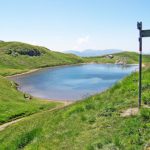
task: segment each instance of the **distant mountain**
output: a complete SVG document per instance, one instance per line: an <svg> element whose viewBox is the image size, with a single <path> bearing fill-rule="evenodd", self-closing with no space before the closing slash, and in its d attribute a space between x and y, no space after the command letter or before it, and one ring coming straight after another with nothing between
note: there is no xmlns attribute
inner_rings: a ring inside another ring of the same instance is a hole
<svg viewBox="0 0 150 150"><path fill-rule="evenodd" d="M70 53L74 54L78 56L85 57L96 56L100 56L110 54L118 53L122 52L122 50L114 49L101 50L88 49L86 50L82 51L72 50L68 50L63 52L66 53Z"/></svg>

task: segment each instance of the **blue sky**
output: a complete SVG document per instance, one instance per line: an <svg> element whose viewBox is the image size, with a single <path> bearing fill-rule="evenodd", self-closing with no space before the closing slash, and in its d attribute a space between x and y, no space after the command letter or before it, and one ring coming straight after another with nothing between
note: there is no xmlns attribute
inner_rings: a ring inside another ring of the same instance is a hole
<svg viewBox="0 0 150 150"><path fill-rule="evenodd" d="M60 51L72 49L82 50L85 49L118 49L138 51L138 30L136 29L136 25L137 21L143 21L143 28L147 29L150 28L150 0L4 0L0 0L0 16L1 20L0 29L0 39L7 41L18 41L45 46L51 49ZM143 39L143 47L145 52L150 52L150 38Z"/></svg>

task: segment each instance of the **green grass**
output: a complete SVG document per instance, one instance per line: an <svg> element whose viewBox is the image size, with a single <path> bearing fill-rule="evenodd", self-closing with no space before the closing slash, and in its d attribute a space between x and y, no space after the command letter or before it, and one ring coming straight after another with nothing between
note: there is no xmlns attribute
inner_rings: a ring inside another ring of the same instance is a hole
<svg viewBox="0 0 150 150"><path fill-rule="evenodd" d="M13 74L25 72L32 69L47 67L63 65L71 64L82 63L83 61L83 59L74 55L70 54L64 54L59 52L55 52L43 47L30 45L28 44L17 42L0 42L0 75L6 76L7 75L13 75ZM40 55L30 56L31 55L29 54L34 52L36 55L37 51Z"/></svg>
<svg viewBox="0 0 150 150"><path fill-rule="evenodd" d="M113 58L106 57L109 55L102 56L92 57L85 57L84 60L85 62L89 62L102 63L116 63L120 61L121 62L123 62L129 64L137 64L139 59L139 57L138 53L132 52L121 52L123 53L112 54ZM146 63L150 61L150 59L149 61L150 55L143 55L143 63Z"/></svg>
<svg viewBox="0 0 150 150"><path fill-rule="evenodd" d="M120 116L121 112L131 107L137 107L138 93L138 73L134 73L119 82L111 88L104 92L88 98L83 101L76 103L63 109L52 112L46 112L29 117L25 120L17 123L9 127L0 133L0 149L8 149L11 147L12 150L19 149L33 150L36 149L46 149L58 150L65 149L69 150L75 149L79 149L95 150L99 149L108 150L112 149L117 150L119 149L124 150L140 150L149 145L150 145L150 108L142 108L139 114L135 116L126 117L124 118ZM143 95L149 99L150 83L150 68L148 65L143 72Z"/></svg>
<svg viewBox="0 0 150 150"><path fill-rule="evenodd" d="M12 149L10 150L23 149L33 150L38 149L46 149L59 150L64 149L68 150L77 149L97 150L98 149L108 150L112 149L116 150L120 149L135 150L142 150L146 145L150 145L150 112L149 108L142 108L138 115L124 118L120 116L120 113L130 107L137 107L138 91L138 73L133 73L103 93L92 96L80 102L71 105L63 109L51 112L47 111L29 117L11 126L0 132L0 150ZM46 48L17 42L0 42L0 76L0 101L0 124L14 119L20 117L35 113L39 111L53 108L62 104L45 101L34 98L30 100L25 99L23 93L16 90L16 85L4 77L5 76L28 71L32 69L53 66L86 62L107 63L114 63L118 60L133 64L138 63L138 53L127 52L114 54L112 59L105 56L99 57L81 58L74 55L66 54L50 51ZM143 56L143 61L146 65L146 66L143 72L143 93L142 98L145 105L150 105L150 97L149 93L150 89L150 65L147 64L150 62L149 56Z"/></svg>
<svg viewBox="0 0 150 150"><path fill-rule="evenodd" d="M0 124L1 124L8 121L13 120L17 118L32 114L41 110L44 110L53 108L57 106L61 105L61 103L54 102L50 102L45 100L41 100L39 99L33 98L29 100L29 99L24 98L24 94L20 92L16 89L16 85L12 82L9 81L5 78L1 76L0 77Z"/></svg>

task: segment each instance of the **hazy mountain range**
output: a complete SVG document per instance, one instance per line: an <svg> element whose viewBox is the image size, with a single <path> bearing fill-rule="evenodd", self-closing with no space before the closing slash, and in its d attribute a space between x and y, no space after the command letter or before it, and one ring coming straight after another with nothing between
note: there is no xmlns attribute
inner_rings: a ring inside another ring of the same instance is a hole
<svg viewBox="0 0 150 150"><path fill-rule="evenodd" d="M66 53L70 53L74 54L78 56L84 57L95 56L100 56L104 55L117 53L122 52L124 52L122 50L114 49L99 50L89 49L82 51L72 50L68 50L63 52Z"/></svg>

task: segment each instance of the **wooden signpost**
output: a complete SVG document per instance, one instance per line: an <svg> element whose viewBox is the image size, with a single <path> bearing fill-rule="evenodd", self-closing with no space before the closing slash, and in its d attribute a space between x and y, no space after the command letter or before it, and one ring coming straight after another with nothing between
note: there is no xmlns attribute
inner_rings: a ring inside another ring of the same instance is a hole
<svg viewBox="0 0 150 150"><path fill-rule="evenodd" d="M139 31L139 92L138 105L139 109L141 106L142 92L142 38L145 37L150 37L150 30L142 30L142 22L137 22L137 27Z"/></svg>

